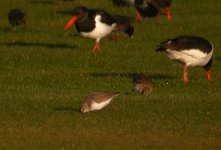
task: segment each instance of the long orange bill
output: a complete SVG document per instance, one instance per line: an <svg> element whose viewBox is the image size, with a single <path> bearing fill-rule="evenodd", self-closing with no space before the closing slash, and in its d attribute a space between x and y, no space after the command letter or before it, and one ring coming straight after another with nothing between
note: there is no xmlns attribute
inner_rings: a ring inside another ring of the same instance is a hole
<svg viewBox="0 0 221 150"><path fill-rule="evenodd" d="M169 20L171 19L170 8L168 7L166 7L165 10L166 19Z"/></svg>
<svg viewBox="0 0 221 150"><path fill-rule="evenodd" d="M211 78L211 70L209 69L206 73L207 78L210 82Z"/></svg>
<svg viewBox="0 0 221 150"><path fill-rule="evenodd" d="M68 22L65 26L64 29L66 30L72 26L78 19L76 16L73 16Z"/></svg>

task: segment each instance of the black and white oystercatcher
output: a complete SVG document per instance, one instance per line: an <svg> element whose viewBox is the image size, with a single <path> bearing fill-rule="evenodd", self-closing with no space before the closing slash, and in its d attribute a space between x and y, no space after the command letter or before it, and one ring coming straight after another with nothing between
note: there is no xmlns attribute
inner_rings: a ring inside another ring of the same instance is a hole
<svg viewBox="0 0 221 150"><path fill-rule="evenodd" d="M166 15L165 16L167 20L169 20L171 19L170 8L172 1L173 0L133 0L135 1L135 5L136 11L137 9L136 16L137 20L141 20L142 17L156 17L160 14Z"/></svg>
<svg viewBox="0 0 221 150"><path fill-rule="evenodd" d="M204 68L206 71L207 79L210 80L211 78L211 70L212 62L213 48L212 44L207 40L201 37L195 36L189 36L185 35L183 36L179 36L161 43L160 43L159 47L156 51L166 51L168 54L170 59L173 59L178 61L182 63L183 65L183 81L186 82L188 81L187 71L187 67L190 66L198 66Z"/></svg>
<svg viewBox="0 0 221 150"><path fill-rule="evenodd" d="M11 9L8 14L8 18L9 22L13 28L13 29L17 28L15 27L21 25L26 25L26 17L24 13L24 11L23 13L20 9L16 8L15 9Z"/></svg>
<svg viewBox="0 0 221 150"><path fill-rule="evenodd" d="M64 28L65 30L69 28L75 23L76 30L84 37L89 37L87 38L96 39L95 44L93 48L93 52L95 52L100 51L100 47L99 43L101 39L110 34L114 29L117 24L114 18L105 11L104 10L94 9L87 9L86 7L82 6L78 6L76 7L75 7L72 14L73 15L72 17L65 26Z"/></svg>
<svg viewBox="0 0 221 150"><path fill-rule="evenodd" d="M124 5L120 5L126 3L130 6L133 6L136 10L136 20L142 20L142 17L155 17L161 14L165 15L167 20L170 20L171 18L170 12L170 8L172 1L173 0L112 0L113 4L117 5L118 6L126 6Z"/></svg>

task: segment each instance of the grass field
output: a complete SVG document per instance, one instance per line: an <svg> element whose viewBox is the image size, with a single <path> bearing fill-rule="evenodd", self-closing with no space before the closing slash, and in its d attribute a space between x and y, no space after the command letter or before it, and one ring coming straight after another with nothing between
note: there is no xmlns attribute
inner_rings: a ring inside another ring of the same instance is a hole
<svg viewBox="0 0 221 150"><path fill-rule="evenodd" d="M114 8L109 0L76 0L74 4L70 1L50 3L41 3L41 1L21 0L9 0L0 2L1 9L0 14L0 116L0 149L5 150L25 149L30 150L48 149L55 150L91 149L184 149L195 149L204 150L221 149L221 37L221 5L220 0L174 0L171 10L172 18L169 22L162 15L157 19L147 19L142 22L133 22L135 29L135 36L132 40L122 33L118 35L119 39L115 41L106 38L101 41L102 52L94 55L91 51L94 41L89 39L85 39L78 35L75 29L64 31L63 27L69 18L68 12L76 5L82 4L88 7L105 9L112 14L121 14L134 17L134 8ZM161 41L183 34L197 35L207 38L214 44L214 63L212 69L212 81L207 81L204 75L204 70L200 68L189 68L189 83L184 85L181 79L182 73L182 66L168 59L165 53L158 53L154 50ZM114 99L109 106L100 111L84 114L79 113L80 105L88 93L93 91L121 92L119 96ZM154 85L152 95L145 97L131 91L131 73L143 73L149 75ZM11 31L7 17L8 10L17 6L27 13L27 27Z"/></svg>

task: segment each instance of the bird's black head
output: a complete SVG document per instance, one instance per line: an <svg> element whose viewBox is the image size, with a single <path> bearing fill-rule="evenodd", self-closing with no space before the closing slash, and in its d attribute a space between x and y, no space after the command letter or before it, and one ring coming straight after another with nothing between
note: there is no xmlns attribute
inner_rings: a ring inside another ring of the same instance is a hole
<svg viewBox="0 0 221 150"><path fill-rule="evenodd" d="M24 12L23 13L20 9L16 8L15 9L11 9L8 14L8 18L10 23L12 26L25 25L26 23L26 18Z"/></svg>
<svg viewBox="0 0 221 150"><path fill-rule="evenodd" d="M86 16L84 15L88 15L87 14L88 9L86 7L82 6L78 6L74 8L72 12L72 16L74 16L78 17L78 20L80 20L84 18Z"/></svg>
<svg viewBox="0 0 221 150"><path fill-rule="evenodd" d="M88 11L86 7L82 6L78 6L74 8L72 12L72 16L71 18L65 26L64 29L66 30L70 28L71 26L77 22L82 22L87 19L88 14L87 10Z"/></svg>
<svg viewBox="0 0 221 150"><path fill-rule="evenodd" d="M208 63L204 66L203 67L206 71L210 70L212 66L213 59L211 58Z"/></svg>

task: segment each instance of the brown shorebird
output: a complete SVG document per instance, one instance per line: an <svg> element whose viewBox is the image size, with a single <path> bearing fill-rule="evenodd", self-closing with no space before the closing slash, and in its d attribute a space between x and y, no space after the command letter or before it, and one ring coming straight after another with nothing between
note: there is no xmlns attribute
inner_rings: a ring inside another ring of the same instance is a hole
<svg viewBox="0 0 221 150"><path fill-rule="evenodd" d="M153 86L152 82L151 81L148 77L143 74L134 74L132 77L133 90L137 91L142 95L146 95L146 96L150 94L152 92Z"/></svg>
<svg viewBox="0 0 221 150"><path fill-rule="evenodd" d="M83 114L84 113L92 111L99 110L105 107L106 106L110 103L112 99L118 95L120 94L118 93L114 93L98 92L94 92L90 93L86 98L85 101L81 106L80 110Z"/></svg>

